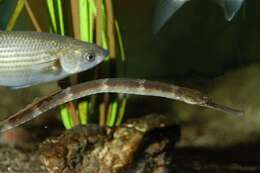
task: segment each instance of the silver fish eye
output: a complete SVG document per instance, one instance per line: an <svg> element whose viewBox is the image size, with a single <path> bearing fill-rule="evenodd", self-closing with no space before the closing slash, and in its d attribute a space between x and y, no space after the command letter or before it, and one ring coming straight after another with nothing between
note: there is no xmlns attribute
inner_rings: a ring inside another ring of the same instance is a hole
<svg viewBox="0 0 260 173"><path fill-rule="evenodd" d="M84 56L85 59L89 62L93 62L95 59L95 54L93 53L86 53Z"/></svg>

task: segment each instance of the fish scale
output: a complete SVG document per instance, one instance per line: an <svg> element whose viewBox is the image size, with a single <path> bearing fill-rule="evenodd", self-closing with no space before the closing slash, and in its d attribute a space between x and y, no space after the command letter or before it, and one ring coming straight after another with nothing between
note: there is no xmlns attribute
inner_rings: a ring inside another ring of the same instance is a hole
<svg viewBox="0 0 260 173"><path fill-rule="evenodd" d="M101 48L94 44L80 41L70 37L60 36L55 34L43 33L28 31L14 31L12 32L0 31L0 85L15 88L21 88L42 83L59 80L73 74L86 70L95 66L104 60L105 57L108 56L108 51ZM89 58L91 54L95 59L90 61Z"/></svg>

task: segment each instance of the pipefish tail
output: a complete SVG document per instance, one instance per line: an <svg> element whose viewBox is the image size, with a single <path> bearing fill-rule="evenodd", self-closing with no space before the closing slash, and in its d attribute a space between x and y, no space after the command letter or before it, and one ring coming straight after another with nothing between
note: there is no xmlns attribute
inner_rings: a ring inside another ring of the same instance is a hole
<svg viewBox="0 0 260 173"><path fill-rule="evenodd" d="M14 31L10 32L4 31L0 31L0 86L6 86L15 89L27 87L38 84L59 80L73 74L81 72L91 68L102 62L108 55L108 51L101 48L94 44L80 41L72 38L73 37L62 36L54 34L29 31Z"/></svg>
<svg viewBox="0 0 260 173"><path fill-rule="evenodd" d="M0 131L2 132L22 124L35 118L45 112L57 106L76 99L87 96L100 93L120 93L140 95L153 96L161 97L181 101L186 103L214 109L227 113L240 116L240 115L244 115L242 111L237 110L221 105L216 104L206 96L202 95L199 91L191 89L165 83L146 80L137 79L117 78L109 78L105 79L100 79L78 84L56 92L46 97L37 100L32 103L20 111L4 120L0 122Z"/></svg>

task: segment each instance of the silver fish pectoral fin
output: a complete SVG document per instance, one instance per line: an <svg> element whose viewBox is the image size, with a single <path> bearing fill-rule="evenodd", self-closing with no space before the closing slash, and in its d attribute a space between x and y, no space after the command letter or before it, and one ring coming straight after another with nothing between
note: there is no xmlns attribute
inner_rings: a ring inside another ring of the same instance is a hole
<svg viewBox="0 0 260 173"><path fill-rule="evenodd" d="M46 62L41 64L41 68L39 68L39 64L33 67L32 66L32 71L31 75L28 80L29 82L26 84L19 85L15 86L10 86L9 88L12 90L16 90L25 88L40 84L41 83L45 82L46 78L51 78L51 76L59 75L59 71L60 73L61 71L60 67L61 68L58 63L59 60L55 60L54 62ZM52 77L54 81L56 78ZM53 80L49 79L50 82Z"/></svg>
<svg viewBox="0 0 260 173"><path fill-rule="evenodd" d="M10 88L12 90L16 90L26 88L32 86L32 84L28 84L30 83L23 85L15 86L7 87Z"/></svg>

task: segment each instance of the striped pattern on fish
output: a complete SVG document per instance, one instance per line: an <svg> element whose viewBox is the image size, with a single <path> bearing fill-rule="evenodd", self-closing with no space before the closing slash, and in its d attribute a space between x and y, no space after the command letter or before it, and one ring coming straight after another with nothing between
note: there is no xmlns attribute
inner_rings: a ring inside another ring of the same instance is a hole
<svg viewBox="0 0 260 173"><path fill-rule="evenodd" d="M20 88L47 82L59 80L73 74L86 70L95 66L104 60L104 58L108 56L108 51L105 50L93 44L80 41L69 37L61 36L54 34L33 32L31 31L14 31L12 32L0 31L0 85L16 88Z"/></svg>

